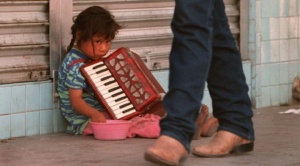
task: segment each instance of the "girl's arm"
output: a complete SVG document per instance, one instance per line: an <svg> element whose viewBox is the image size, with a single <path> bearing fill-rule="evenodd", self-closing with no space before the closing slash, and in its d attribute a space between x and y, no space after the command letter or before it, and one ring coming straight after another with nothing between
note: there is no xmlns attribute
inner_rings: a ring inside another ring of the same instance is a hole
<svg viewBox="0 0 300 166"><path fill-rule="evenodd" d="M105 123L106 121L105 116L100 112L96 109L87 104L82 98L82 93L83 93L82 89L75 89L69 88L69 95L71 104L74 109L80 114L91 118L91 121L96 122Z"/></svg>

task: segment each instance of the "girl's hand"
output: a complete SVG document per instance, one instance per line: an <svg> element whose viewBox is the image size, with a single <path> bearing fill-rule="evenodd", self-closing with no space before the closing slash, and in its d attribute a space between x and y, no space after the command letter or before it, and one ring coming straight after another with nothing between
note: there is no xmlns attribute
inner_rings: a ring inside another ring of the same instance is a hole
<svg viewBox="0 0 300 166"><path fill-rule="evenodd" d="M75 89L69 88L69 95L72 107L76 110L76 112L80 114L88 117L92 119L90 120L93 122L104 123L106 122L106 118L105 118L104 114L103 114L96 109L87 104L82 98L83 90L81 89Z"/></svg>
<svg viewBox="0 0 300 166"><path fill-rule="evenodd" d="M106 119L104 115L100 112L95 113L93 116L92 114L91 121L93 122L102 123L106 123Z"/></svg>

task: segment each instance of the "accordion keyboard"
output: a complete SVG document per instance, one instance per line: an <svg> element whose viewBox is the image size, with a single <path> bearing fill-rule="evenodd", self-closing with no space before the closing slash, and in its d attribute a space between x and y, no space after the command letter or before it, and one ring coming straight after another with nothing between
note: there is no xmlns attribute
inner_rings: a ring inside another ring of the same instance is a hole
<svg viewBox="0 0 300 166"><path fill-rule="evenodd" d="M116 117L119 119L125 116L133 113L137 111L136 110L134 106L132 105L130 101L117 82L107 67L104 63L105 62L99 61L101 62L96 63L85 68L84 69L88 74L93 82L97 90L103 97L107 103L107 104L113 111Z"/></svg>

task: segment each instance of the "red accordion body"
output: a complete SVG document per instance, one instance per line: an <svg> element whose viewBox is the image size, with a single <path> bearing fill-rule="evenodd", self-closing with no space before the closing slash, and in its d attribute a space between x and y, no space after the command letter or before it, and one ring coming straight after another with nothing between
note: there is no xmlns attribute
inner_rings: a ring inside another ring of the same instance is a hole
<svg viewBox="0 0 300 166"><path fill-rule="evenodd" d="M88 63L81 67L80 70L100 101L105 107L112 117L114 119L122 119L126 120L142 114L149 113L155 114L161 116L165 116L165 111L161 99L161 95L165 93L163 89L154 77L150 71L138 55L126 48L121 47L106 58Z"/></svg>

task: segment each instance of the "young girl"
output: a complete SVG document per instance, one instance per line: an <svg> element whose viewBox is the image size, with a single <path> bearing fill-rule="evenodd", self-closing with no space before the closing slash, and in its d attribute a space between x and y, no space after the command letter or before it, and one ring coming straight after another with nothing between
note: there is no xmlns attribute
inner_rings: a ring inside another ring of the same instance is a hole
<svg viewBox="0 0 300 166"><path fill-rule="evenodd" d="M106 122L107 113L99 110L104 110L103 107L96 98L91 88L87 84L79 69L83 65L85 60L96 60L101 58L108 53L111 43L118 31L122 28L114 19L110 12L103 8L98 6L92 6L81 12L73 21L74 23L71 28L72 34L72 38L68 48L68 53L59 68L58 75L58 91L60 98L60 107L63 115L68 123L66 131L68 133L78 135L83 134L89 120L102 123Z"/></svg>

